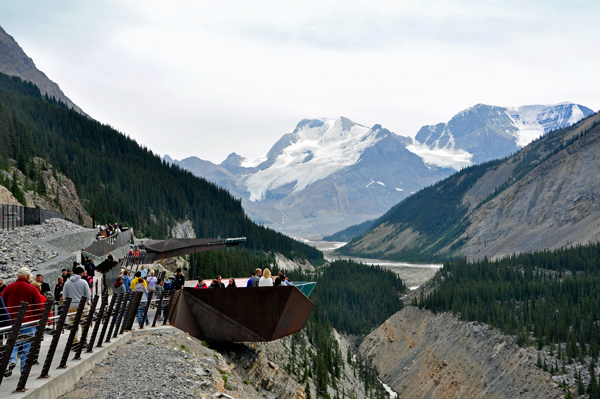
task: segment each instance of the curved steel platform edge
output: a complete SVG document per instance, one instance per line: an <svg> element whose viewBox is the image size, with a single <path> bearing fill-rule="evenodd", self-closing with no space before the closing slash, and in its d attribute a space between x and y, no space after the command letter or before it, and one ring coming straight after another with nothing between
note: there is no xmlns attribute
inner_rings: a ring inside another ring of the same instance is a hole
<svg viewBox="0 0 600 399"><path fill-rule="evenodd" d="M203 289L185 288L176 303L170 324L198 339L213 342L259 342L272 341L299 332L310 315L315 305L296 286L286 287L262 287L227 289Z"/></svg>

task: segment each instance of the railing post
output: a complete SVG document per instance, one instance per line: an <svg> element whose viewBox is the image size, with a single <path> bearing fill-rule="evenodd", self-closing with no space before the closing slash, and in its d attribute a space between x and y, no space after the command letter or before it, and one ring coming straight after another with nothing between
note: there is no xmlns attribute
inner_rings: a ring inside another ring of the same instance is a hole
<svg viewBox="0 0 600 399"><path fill-rule="evenodd" d="M167 314L163 316L164 318L163 325L166 325L170 318L171 318L175 305L176 304L178 299L181 292L181 290L177 290L172 293L167 311Z"/></svg>
<svg viewBox="0 0 600 399"><path fill-rule="evenodd" d="M167 306L165 307L165 311L163 315L163 324L161 325L166 325L167 323L168 317L170 314L170 310L172 306L174 300L175 294L178 291L171 291L169 295L170 295L169 301Z"/></svg>
<svg viewBox="0 0 600 399"><path fill-rule="evenodd" d="M122 294L118 294L118 299L117 306L115 312L115 316L110 324L107 336L106 337L106 343L111 343L110 339L112 338L112 334L116 324L119 323L122 318L121 315L121 309L123 306L124 301L128 293L120 293Z"/></svg>
<svg viewBox="0 0 600 399"><path fill-rule="evenodd" d="M134 292L131 291L126 293L126 299L122 306L120 319L113 336L115 337L120 333L122 333L122 326L126 325L128 321L129 315L130 315L129 308L131 306L131 302L133 298Z"/></svg>
<svg viewBox="0 0 600 399"><path fill-rule="evenodd" d="M145 321L147 317L154 291L150 291L148 295L147 302L147 304L142 315L142 325L140 329L144 329L145 325L146 325Z"/></svg>
<svg viewBox="0 0 600 399"><path fill-rule="evenodd" d="M89 329L94 317L95 308L96 308L99 298L97 294L92 301L88 314L88 316L84 323L81 337L78 344L75 356L72 360L80 360L81 353L83 349L86 344L86 340Z"/></svg>
<svg viewBox="0 0 600 399"><path fill-rule="evenodd" d="M102 275L102 294L104 295L108 295L108 289L106 281L106 273Z"/></svg>
<svg viewBox="0 0 600 399"><path fill-rule="evenodd" d="M161 308L165 292L164 288L161 293L160 298L157 303L157 309L154 316L153 320L152 327L155 327L157 322L158 316L161 312L160 310Z"/></svg>
<svg viewBox="0 0 600 399"><path fill-rule="evenodd" d="M72 298L67 298L63 302L63 310L56 324L54 329L51 333L52 335L52 339L44 364L42 371L39 378L50 378L49 371L50 367L61 336L63 327L68 313L68 309L70 305Z"/></svg>
<svg viewBox="0 0 600 399"><path fill-rule="evenodd" d="M122 326L119 333L122 334L126 331L130 331L136 316L137 316L137 310L136 303L139 303L139 299L140 295L138 294L144 294L141 292L131 292L130 301L127 308L127 312Z"/></svg>
<svg viewBox="0 0 600 399"><path fill-rule="evenodd" d="M102 348L103 341L109 325L111 317L116 313L114 313L115 309L114 307L116 301L119 294L113 294L110 304L107 310L106 309L106 314L104 320L103 319L104 324L99 338L97 346L98 348ZM113 325L114 323L115 319L114 321L113 319Z"/></svg>
<svg viewBox="0 0 600 399"><path fill-rule="evenodd" d="M20 329L28 307L28 303L22 301L13 320L12 328L6 343L4 346L4 351L0 364L0 386L6 372L12 352L17 341Z"/></svg>
<svg viewBox="0 0 600 399"><path fill-rule="evenodd" d="M30 338L31 342L29 351L25 365L22 370L20 376L15 392L23 392L27 390L25 387L30 374L31 368L38 352L40 348L41 340L45 331L45 326L52 308L53 300L48 300L45 305L37 326L36 332L34 336Z"/></svg>
<svg viewBox="0 0 600 399"><path fill-rule="evenodd" d="M93 347L99 328L102 323L104 312L108 302L108 296L106 295L102 297L100 309L97 316L94 321L94 326L91 338L90 338L88 346L86 353L93 353Z"/></svg>
<svg viewBox="0 0 600 399"><path fill-rule="evenodd" d="M80 300L79 306L71 324L67 327L71 330L62 356L60 364L57 368L67 368L66 364L68 359L68 355L72 348L73 342L78 331L79 325L87 299L87 297L82 297ZM68 308L66 310L68 313ZM62 310L65 311L65 309Z"/></svg>

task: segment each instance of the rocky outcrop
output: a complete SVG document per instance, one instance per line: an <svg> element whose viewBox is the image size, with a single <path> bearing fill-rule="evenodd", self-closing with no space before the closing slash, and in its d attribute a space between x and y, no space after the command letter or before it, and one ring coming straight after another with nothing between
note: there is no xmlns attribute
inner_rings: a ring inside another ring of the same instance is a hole
<svg viewBox="0 0 600 399"><path fill-rule="evenodd" d="M409 305L390 318L364 340L360 346L360 353L369 359L379 372L380 378L404 399L421 398L562 398L562 391L553 381L550 375L536 367L537 353L534 349L516 346L515 339L485 326L470 322L460 322L450 314L435 314Z"/></svg>
<svg viewBox="0 0 600 399"><path fill-rule="evenodd" d="M275 252L275 258L277 267L282 270L287 270L285 271L292 270L300 269L303 271L314 271L315 269L311 263L306 260L301 259L293 260L288 259L281 254Z"/></svg>
<svg viewBox="0 0 600 399"><path fill-rule="evenodd" d="M35 207L61 213L65 215L68 219L87 227L92 227L92 219L83 206L78 196L74 183L63 174L59 172L54 171L52 166L44 160L40 158L35 158L32 160L41 175L43 183L45 187L45 193L40 194L37 186L38 182L26 184L27 180L26 176L19 170L14 167L14 161L11 161L17 177L21 189L24 193L26 204L20 204L15 198L12 204L25 205L29 207ZM6 171L2 171L6 180L12 183L13 173ZM31 188L36 185L37 191Z"/></svg>
<svg viewBox="0 0 600 399"><path fill-rule="evenodd" d="M190 220L187 220L176 223L175 225L171 230L171 236L174 238L196 238L196 234Z"/></svg>
<svg viewBox="0 0 600 399"><path fill-rule="evenodd" d="M70 108L84 115L86 114L65 95L57 84L48 78L42 71L38 70L33 61L18 44L13 37L8 34L0 27L0 72L12 76L16 76L26 81L34 83L40 90L42 94L46 94L64 103Z"/></svg>
<svg viewBox="0 0 600 399"><path fill-rule="evenodd" d="M21 205L14 197L12 193L5 187L1 185L0 186L0 204L15 205Z"/></svg>
<svg viewBox="0 0 600 399"><path fill-rule="evenodd" d="M299 382L306 377L307 383L303 385L306 390L307 386L311 391L311 397L315 398L319 397L316 390L316 386L315 382L311 376L313 370L308 370L311 366L311 362L307 360L308 353L314 353L320 349L309 343L306 335L303 331L299 333L302 336L297 340L295 349L292 336L286 337L272 342L252 344L252 348L263 354L269 361L272 368L286 370L290 370L290 374ZM364 383L360 382L356 368L356 356L353 356L352 360L355 364L350 364L346 355L350 351L355 352L355 348L342 336L335 330L331 330L338 343L342 359L340 378L336 379L336 387L328 386L328 393L331 398L335 397L336 393L339 397L352 397L358 399L366 398Z"/></svg>

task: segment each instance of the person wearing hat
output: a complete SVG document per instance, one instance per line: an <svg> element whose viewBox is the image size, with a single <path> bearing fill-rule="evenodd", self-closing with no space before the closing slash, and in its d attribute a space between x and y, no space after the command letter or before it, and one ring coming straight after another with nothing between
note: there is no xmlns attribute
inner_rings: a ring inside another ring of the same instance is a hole
<svg viewBox="0 0 600 399"><path fill-rule="evenodd" d="M3 291L1 296L8 310L11 320L14 321L21 302L29 303L23 323L27 323L37 320L41 315L41 307L42 301L40 291L28 282L32 273L29 268L20 268L17 273L17 280L6 287ZM21 360L20 369L23 370L32 343L21 341L17 341L10 358L8 367L5 376L10 376L17 363L17 354L21 349ZM25 326L20 329L20 334L34 336L36 331L36 326Z"/></svg>
<svg viewBox="0 0 600 399"><path fill-rule="evenodd" d="M90 299L90 289L88 284L82 277L85 271L82 266L77 266L74 271L74 273L67 282L64 283L63 292L63 298L73 298L67 313L76 313L83 298ZM77 332L73 343L78 343ZM73 323L73 316L69 316L70 323Z"/></svg>

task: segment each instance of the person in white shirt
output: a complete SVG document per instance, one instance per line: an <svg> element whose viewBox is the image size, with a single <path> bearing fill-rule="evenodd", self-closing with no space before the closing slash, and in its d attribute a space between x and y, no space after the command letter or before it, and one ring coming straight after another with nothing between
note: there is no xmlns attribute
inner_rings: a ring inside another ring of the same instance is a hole
<svg viewBox="0 0 600 399"><path fill-rule="evenodd" d="M269 286L273 286L273 279L272 281L270 270L267 268L265 268L259 282L259 287Z"/></svg>

